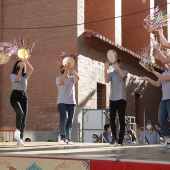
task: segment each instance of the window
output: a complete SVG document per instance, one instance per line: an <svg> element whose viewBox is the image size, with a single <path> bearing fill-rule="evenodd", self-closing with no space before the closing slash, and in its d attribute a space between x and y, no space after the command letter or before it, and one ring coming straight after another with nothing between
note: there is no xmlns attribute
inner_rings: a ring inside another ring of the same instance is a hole
<svg viewBox="0 0 170 170"><path fill-rule="evenodd" d="M102 109L106 108L106 85L105 84L97 83L97 109Z"/></svg>

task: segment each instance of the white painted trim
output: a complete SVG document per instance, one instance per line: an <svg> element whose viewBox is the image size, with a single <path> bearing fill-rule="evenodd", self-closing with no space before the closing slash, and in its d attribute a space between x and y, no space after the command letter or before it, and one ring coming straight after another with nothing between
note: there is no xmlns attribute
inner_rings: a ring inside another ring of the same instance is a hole
<svg viewBox="0 0 170 170"><path fill-rule="evenodd" d="M85 10L84 12L85 8L85 0L77 0L77 24L84 23L85 21ZM78 25L77 28L77 37L79 37L84 31L84 24L80 25Z"/></svg>
<svg viewBox="0 0 170 170"><path fill-rule="evenodd" d="M152 0L150 0L150 13L154 13L153 12L155 8L154 7L154 1ZM153 53L153 43L150 41L150 47L151 45L150 51L151 56ZM150 39L151 41L151 38L155 37L154 36L154 34L150 33ZM153 56L151 59L154 64L155 60Z"/></svg>
<svg viewBox="0 0 170 170"><path fill-rule="evenodd" d="M115 0L115 17L119 17L117 18L115 18L115 40L116 44L122 45L122 18L118 16L121 16L122 14L122 0Z"/></svg>

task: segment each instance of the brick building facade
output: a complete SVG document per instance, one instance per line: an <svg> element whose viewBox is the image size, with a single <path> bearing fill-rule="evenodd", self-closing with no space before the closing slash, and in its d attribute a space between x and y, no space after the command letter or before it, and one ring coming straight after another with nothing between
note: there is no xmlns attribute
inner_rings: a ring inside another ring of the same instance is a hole
<svg viewBox="0 0 170 170"><path fill-rule="evenodd" d="M30 42L39 41L34 50L33 54L29 60L35 70L29 81L27 93L29 97L29 109L26 130L32 132L36 131L47 132L53 131L55 132L59 130L59 116L56 105L57 89L55 82L56 75L59 75L59 70L54 61L56 57L61 50L66 51L71 51L80 54L78 64L75 69L77 70L80 77L80 80L76 86L77 109L75 119L73 131L73 138L77 141L78 122L81 123L81 114L83 108L90 109L97 109L97 85L100 84L106 87L105 99L102 105L103 108L108 107L109 85L104 83L103 70L106 59L106 53L109 48L115 48L123 61L122 68L127 69L130 73L127 84L127 115L136 116L139 129L143 124L143 109L146 107L156 123L158 106L161 98L161 90L143 82L138 82L138 76L146 75L151 78L156 79L153 75L144 70L138 63L139 59L133 55L118 48L114 45L110 45L105 41L93 36L88 37L84 34L85 29L97 32L112 41L118 43L114 40L119 40L119 45L134 52L140 51L145 44L149 43L150 35L143 27L143 19L149 14L149 10L134 15L130 15L121 19L122 28L115 29L115 20L113 19L83 25L79 23L86 23L107 18L115 18L115 8L117 1L111 0L103 1L105 0L71 0L56 0L43 0L39 1L31 0L27 1L11 0L0 0L0 28L19 28L17 29L0 29L0 41L9 41L16 37L23 37L30 36ZM0 129L15 129L15 114L11 106L9 101L11 90L10 74L14 63L17 59L13 57L6 65L0 65ZM122 0L121 9L123 15L150 8L149 1L144 5L138 0L133 0L133 6L129 5L132 0ZM138 107L134 107L137 102ZM156 0L155 4L159 3ZM57 134L54 138L55 141Z"/></svg>

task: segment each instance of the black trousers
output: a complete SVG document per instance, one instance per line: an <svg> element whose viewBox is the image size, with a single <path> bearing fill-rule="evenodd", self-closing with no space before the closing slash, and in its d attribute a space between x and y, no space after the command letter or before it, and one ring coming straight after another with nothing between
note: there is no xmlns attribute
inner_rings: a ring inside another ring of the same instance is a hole
<svg viewBox="0 0 170 170"><path fill-rule="evenodd" d="M126 105L126 101L122 99L121 100L115 101L110 101L110 122L111 126L112 134L115 140L116 139L117 141L117 131L115 122L116 118L116 112L118 111L119 118L120 128L119 138L118 143L121 144L123 143L125 128L125 115Z"/></svg>
<svg viewBox="0 0 170 170"><path fill-rule="evenodd" d="M20 136L22 140L23 139L24 131L26 123L26 119L28 110L28 99L27 94L23 91L13 90L10 98L10 102L16 113L16 128L20 130L21 134Z"/></svg>

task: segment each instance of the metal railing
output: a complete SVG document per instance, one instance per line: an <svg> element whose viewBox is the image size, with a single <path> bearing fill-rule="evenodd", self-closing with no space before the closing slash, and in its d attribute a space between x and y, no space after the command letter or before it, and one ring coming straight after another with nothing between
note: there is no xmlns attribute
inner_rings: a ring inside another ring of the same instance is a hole
<svg viewBox="0 0 170 170"><path fill-rule="evenodd" d="M10 142L14 140L14 131L16 130L0 130L0 141L3 142Z"/></svg>
<svg viewBox="0 0 170 170"><path fill-rule="evenodd" d="M107 123L109 123L110 118L110 114L109 109L105 108L107 109L102 109L98 111L102 111L101 118L101 123L100 121L101 127L101 129L85 129L84 126L83 122L85 113L88 111L86 110L99 110L97 109L83 109L82 113L83 111L82 126L82 130L79 126L78 135L78 141L80 141L84 142L84 130L100 130L100 132L102 136L102 143L104 139L105 142L105 140L103 136L103 132L104 132L103 128L104 126L104 122ZM125 116L125 123L128 123L129 124L131 128L135 133L136 135L136 120L135 116ZM116 118L116 125L118 128L118 132L120 128L119 121L119 117L117 113ZM95 121L95 116L94 119ZM105 119L106 121L103 120ZM81 136L82 133L82 138Z"/></svg>

